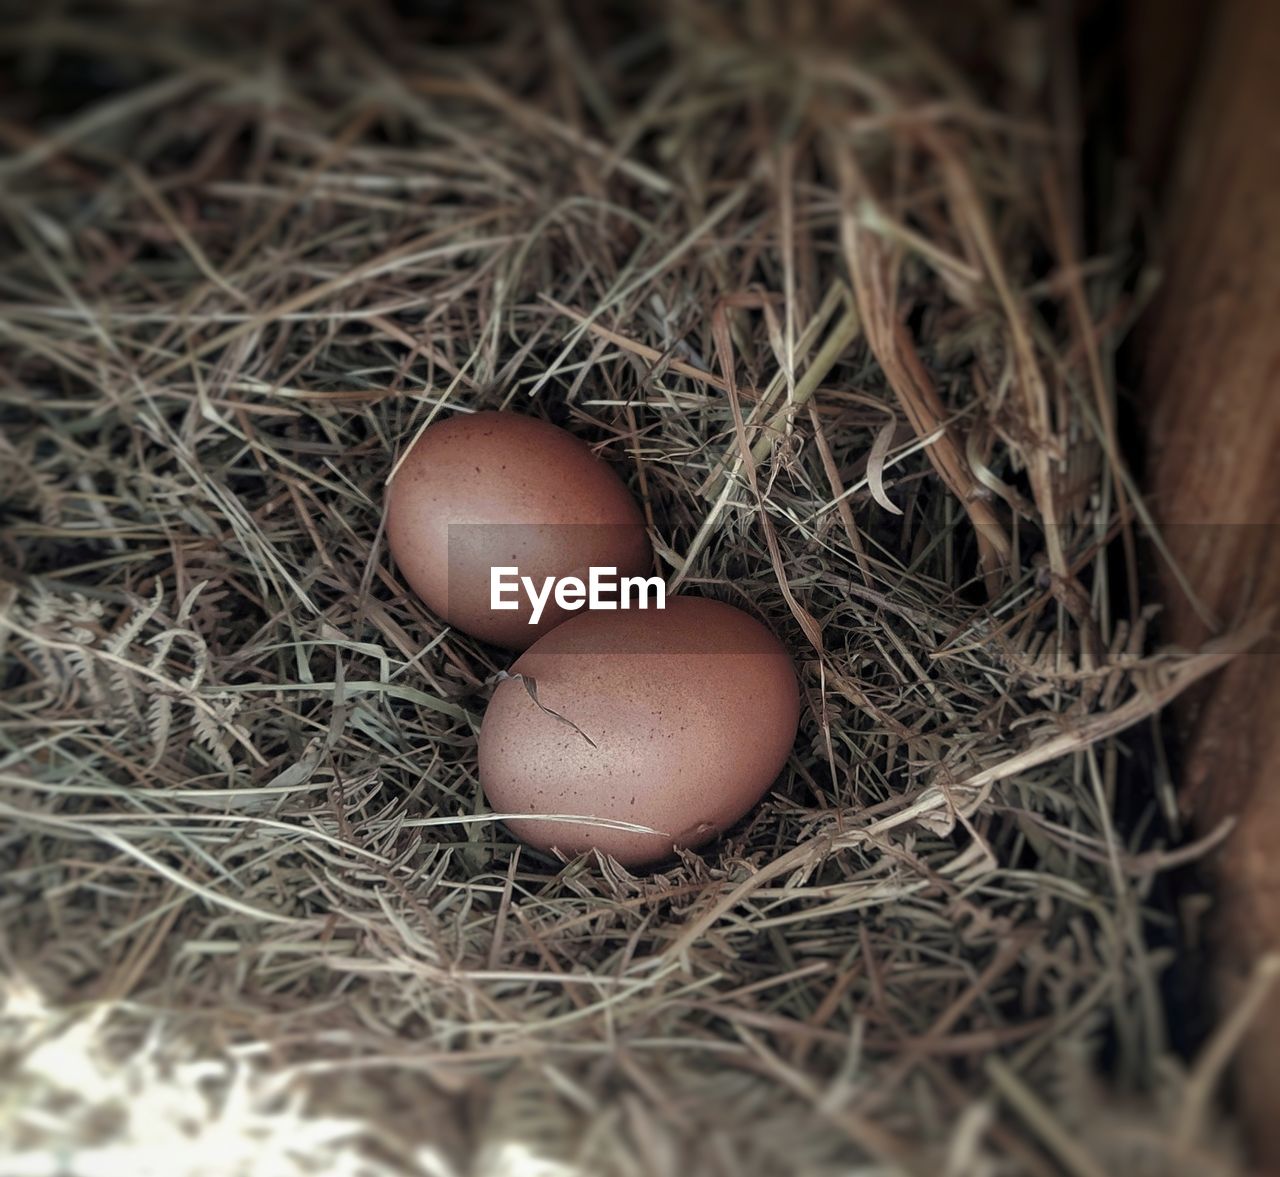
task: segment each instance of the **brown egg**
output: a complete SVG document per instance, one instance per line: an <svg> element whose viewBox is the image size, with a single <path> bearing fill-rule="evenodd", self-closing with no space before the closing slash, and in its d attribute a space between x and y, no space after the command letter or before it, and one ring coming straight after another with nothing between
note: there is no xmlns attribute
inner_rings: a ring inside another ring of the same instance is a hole
<svg viewBox="0 0 1280 1177"><path fill-rule="evenodd" d="M426 428L395 471L387 500L387 534L391 553L408 584L435 613L466 633L520 651L572 614L549 597L536 624L530 624L536 608L511 574L502 574L518 586L500 599L518 606L509 612L491 608L492 569L515 568L539 587L549 578L586 577L589 567L616 568L619 576L649 575L652 557L641 511L616 472L595 457L585 443L564 430L539 419L504 411L451 416Z"/></svg>
<svg viewBox="0 0 1280 1177"><path fill-rule="evenodd" d="M696 597L671 597L663 610L584 613L567 621L540 640L513 664L512 677L500 683L485 714L479 739L479 775L486 797L496 813L583 816L650 827L652 834L566 821L517 819L506 822L513 835L533 846L573 854L593 846L631 867L667 857L677 846L694 848L713 839L756 804L779 775L795 739L800 701L793 665L781 643L757 620L726 604Z"/></svg>

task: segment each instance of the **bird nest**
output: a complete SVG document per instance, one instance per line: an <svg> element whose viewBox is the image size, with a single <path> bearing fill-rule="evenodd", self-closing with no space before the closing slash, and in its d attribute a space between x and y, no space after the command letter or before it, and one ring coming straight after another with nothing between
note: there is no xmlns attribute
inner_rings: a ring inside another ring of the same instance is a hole
<svg viewBox="0 0 1280 1177"><path fill-rule="evenodd" d="M1160 547L1121 455L1112 356L1135 308L1133 259L1121 249L1085 251L1072 129L1045 114L1060 62L1035 14L996 2L954 17L886 4L476 5L266 6L233 2L62 11L6 33L4 256L0 268L4 526L0 794L4 993L0 1140L20 1172L506 1175L1231 1172L1234 1147L1209 1098L1224 1049L1180 1060L1163 1003L1178 936L1161 878L1203 848L1181 844L1153 718L1179 692L1249 644L1244 631L1192 652L1160 646L1141 571ZM594 855L566 862L519 847L489 815L475 775L476 730L508 656L447 628L404 588L382 536L386 474L419 426L445 412L496 407L547 417L588 441L633 487L669 581L765 617L798 663L804 708L795 752L765 802L706 851L636 874Z"/></svg>

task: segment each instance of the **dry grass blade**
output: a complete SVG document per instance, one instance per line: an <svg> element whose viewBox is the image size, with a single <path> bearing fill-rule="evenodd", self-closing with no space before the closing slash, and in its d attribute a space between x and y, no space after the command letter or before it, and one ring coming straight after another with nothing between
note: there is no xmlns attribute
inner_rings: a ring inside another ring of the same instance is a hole
<svg viewBox="0 0 1280 1177"><path fill-rule="evenodd" d="M963 459L963 451L949 430L943 405L901 321L898 300L891 277L895 267L882 242L859 228L855 202L866 195L864 182L847 145L837 144L834 149L841 190L841 240L870 347L917 435L926 442L928 455L937 471L971 517L982 554L982 569L989 595L996 597L1001 589L1011 556L1010 543L1004 528L990 506L987 495Z"/></svg>

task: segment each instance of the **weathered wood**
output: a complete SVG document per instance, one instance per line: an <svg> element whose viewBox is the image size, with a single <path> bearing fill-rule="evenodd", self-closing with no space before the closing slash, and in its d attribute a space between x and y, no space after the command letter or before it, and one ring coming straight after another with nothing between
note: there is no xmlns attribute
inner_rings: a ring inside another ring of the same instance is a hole
<svg viewBox="0 0 1280 1177"><path fill-rule="evenodd" d="M1280 5L1271 0L1229 0L1218 7L1199 61L1199 79L1177 151L1163 226L1164 287L1146 322L1142 392L1149 442L1149 492L1174 557L1204 605L1223 623L1248 609L1280 600L1280 129ZM1280 640L1224 670L1175 719L1186 739L1181 794L1185 809L1200 828L1212 828L1226 815L1237 816L1235 831L1209 865L1216 891L1211 927L1219 1001L1229 1007L1261 953L1280 949L1280 647ZM1259 1162L1268 1172L1280 1168L1280 996L1276 995L1246 1040L1236 1071L1235 1091ZM1201 640L1207 629L1167 568L1163 574L1169 637L1188 644ZM1158 111L1147 110L1140 120L1154 143L1160 141ZM1134 105L1143 107L1143 75L1135 75Z"/></svg>
<svg viewBox="0 0 1280 1177"><path fill-rule="evenodd" d="M1147 191L1158 195L1174 164L1187 110L1188 89L1197 73L1211 19L1211 0L1129 0L1125 25L1124 66L1130 83L1126 97L1125 131L1128 148L1137 162L1140 179Z"/></svg>

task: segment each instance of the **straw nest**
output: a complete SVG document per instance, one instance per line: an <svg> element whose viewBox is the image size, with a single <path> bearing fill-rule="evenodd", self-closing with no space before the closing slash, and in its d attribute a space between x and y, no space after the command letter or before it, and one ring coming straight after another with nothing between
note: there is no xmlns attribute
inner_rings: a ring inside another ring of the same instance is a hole
<svg viewBox="0 0 1280 1177"><path fill-rule="evenodd" d="M1157 882L1201 847L1180 846L1162 775L1123 736L1248 642L1241 633L1194 652L1158 647L1135 569L1146 514L1118 455L1112 353L1133 312L1128 256L1083 252L1072 128L1044 116L1063 77L1035 14L988 2L955 23L883 4L571 5L522 6L164 5L32 19L8 31L2 258L3 691L0 695L0 903L5 971L0 1139L16 1173L719 1174L1232 1172L1232 1148L1210 1100L1233 1027L1190 1065L1172 1058L1160 983L1178 937ZM384 478L404 443L432 416L486 406L544 415L589 440L635 488L671 582L767 618L800 666L805 708L794 755L767 801L711 849L650 875L523 852L487 814L475 775L475 734L504 656L443 627L403 588L381 537Z"/></svg>

